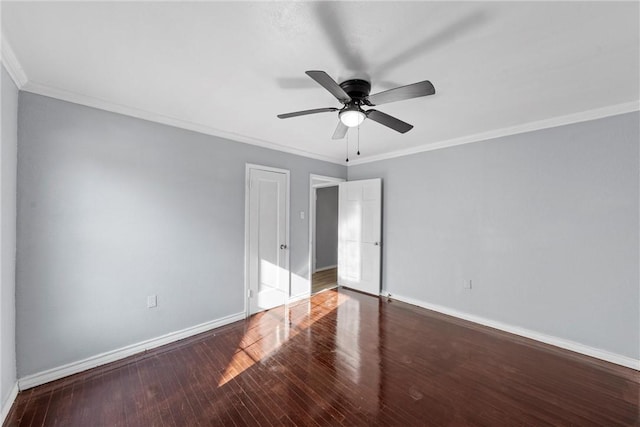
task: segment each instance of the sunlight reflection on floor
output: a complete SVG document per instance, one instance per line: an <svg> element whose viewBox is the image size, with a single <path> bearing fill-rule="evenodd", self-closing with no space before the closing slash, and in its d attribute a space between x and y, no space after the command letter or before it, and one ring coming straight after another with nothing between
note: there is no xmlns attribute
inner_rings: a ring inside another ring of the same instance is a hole
<svg viewBox="0 0 640 427"><path fill-rule="evenodd" d="M219 380L218 387L221 387L257 363L265 361L279 350L285 343L309 329L315 323L334 311L351 297L344 294L337 294L337 298L327 299L323 304L331 307L330 311L312 314L312 304L310 300L306 300L290 305L282 306L253 315L248 321L247 329L224 373Z"/></svg>

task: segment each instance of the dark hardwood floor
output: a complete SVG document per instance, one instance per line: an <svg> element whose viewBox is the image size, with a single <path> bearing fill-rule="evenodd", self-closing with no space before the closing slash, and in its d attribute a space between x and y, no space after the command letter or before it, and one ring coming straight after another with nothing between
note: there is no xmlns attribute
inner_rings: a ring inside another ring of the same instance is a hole
<svg viewBox="0 0 640 427"><path fill-rule="evenodd" d="M312 278L312 295L323 290L331 288L336 287L337 283L337 268L333 268L313 273Z"/></svg>
<svg viewBox="0 0 640 427"><path fill-rule="evenodd" d="M408 305L341 289L319 293L309 300L258 314L250 319L20 393L4 425L9 426L242 426L246 425L357 426L381 425L484 426L639 426L639 372Z"/></svg>

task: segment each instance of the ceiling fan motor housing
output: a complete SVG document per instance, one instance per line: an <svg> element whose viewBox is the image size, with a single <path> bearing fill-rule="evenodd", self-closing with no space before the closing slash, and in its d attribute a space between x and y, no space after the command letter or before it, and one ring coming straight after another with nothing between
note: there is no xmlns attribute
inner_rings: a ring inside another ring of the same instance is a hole
<svg viewBox="0 0 640 427"><path fill-rule="evenodd" d="M371 84L367 81L359 79L353 79L347 80L338 85L354 100L362 102L365 98L369 96L371 88Z"/></svg>

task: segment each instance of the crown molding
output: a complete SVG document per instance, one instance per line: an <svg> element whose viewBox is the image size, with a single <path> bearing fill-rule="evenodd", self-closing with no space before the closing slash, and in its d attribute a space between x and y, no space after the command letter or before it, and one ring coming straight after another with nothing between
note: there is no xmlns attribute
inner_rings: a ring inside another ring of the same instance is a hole
<svg viewBox="0 0 640 427"><path fill-rule="evenodd" d="M1 38L1 59L8 73L20 91L27 84L28 80L26 73L19 62L13 50L6 37L2 33Z"/></svg>
<svg viewBox="0 0 640 427"><path fill-rule="evenodd" d="M273 150L341 165L345 165L342 160L251 137L172 117L107 101L99 98L83 95L77 93L30 81L22 68L5 37L2 37L2 60L8 72L20 90L58 99L86 106L180 128ZM556 127L603 118L640 110L640 100L595 109L526 123L518 125L412 147L350 161L347 167L416 154L424 152L513 135Z"/></svg>
<svg viewBox="0 0 640 427"><path fill-rule="evenodd" d="M214 136L237 142L246 143L251 145L336 164L343 165L343 161L338 159L278 144L268 141L218 129L204 125L144 110L131 107L57 88L29 80L6 37L1 33L1 51L0 60L19 90L54 98L73 103L163 124Z"/></svg>
<svg viewBox="0 0 640 427"><path fill-rule="evenodd" d="M29 80L20 90L65 101L154 122L197 132L273 150L341 165L344 163L334 158L278 144L268 141L218 129L204 125L152 112L111 102L98 98L84 95L38 83Z"/></svg>
<svg viewBox="0 0 640 427"><path fill-rule="evenodd" d="M373 156L361 159L350 161L349 166L364 164L399 157L476 142L529 132L551 128L608 117L640 110L640 101L634 101L585 111L526 123L514 126L437 142L425 144L418 146Z"/></svg>

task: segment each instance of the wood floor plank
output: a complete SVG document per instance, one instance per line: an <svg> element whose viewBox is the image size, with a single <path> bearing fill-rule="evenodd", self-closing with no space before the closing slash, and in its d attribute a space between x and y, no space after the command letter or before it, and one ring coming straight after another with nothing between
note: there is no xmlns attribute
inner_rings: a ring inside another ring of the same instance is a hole
<svg viewBox="0 0 640 427"><path fill-rule="evenodd" d="M49 402L51 398L52 392L48 391L35 396L31 404L26 410L25 425L32 427L36 427L43 426L46 418Z"/></svg>
<svg viewBox="0 0 640 427"><path fill-rule="evenodd" d="M313 272L312 279L312 294L337 286L337 268L332 268L314 273Z"/></svg>
<svg viewBox="0 0 640 427"><path fill-rule="evenodd" d="M4 425L7 427L15 427L19 425L23 420L26 409L30 407L31 398L35 389L34 388L23 391L19 393L20 399L16 399L7 416ZM21 425L29 425L25 423Z"/></svg>
<svg viewBox="0 0 640 427"><path fill-rule="evenodd" d="M189 354L188 356L191 361L191 368L190 381L191 390L188 394L190 398L196 401L201 409L200 417L205 425L225 425L225 418L224 411L221 407L220 403L220 399L216 398L215 393L217 386L217 380L220 374L219 370L214 370L202 369L210 361L202 356L204 343L199 342L189 347Z"/></svg>
<svg viewBox="0 0 640 427"><path fill-rule="evenodd" d="M377 298L340 288L315 294L311 299L260 313L251 318L20 393L3 426L66 426L283 426L455 425L476 426L640 426L640 372L392 300Z"/></svg>
<svg viewBox="0 0 640 427"><path fill-rule="evenodd" d="M56 426L62 426L69 425L71 421L70 419L73 411L74 399L74 388L75 384L70 384L54 390L49 404L53 409L49 408L49 418L45 424Z"/></svg>
<svg viewBox="0 0 640 427"><path fill-rule="evenodd" d="M151 417L151 426L175 426L176 424L170 409L168 401L161 383L161 377L165 373L157 366L156 357L148 357L138 363L138 371L141 381L144 385L147 406L144 411Z"/></svg>

